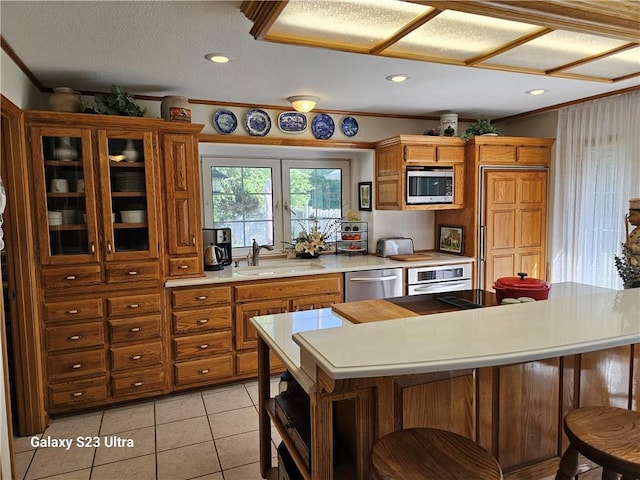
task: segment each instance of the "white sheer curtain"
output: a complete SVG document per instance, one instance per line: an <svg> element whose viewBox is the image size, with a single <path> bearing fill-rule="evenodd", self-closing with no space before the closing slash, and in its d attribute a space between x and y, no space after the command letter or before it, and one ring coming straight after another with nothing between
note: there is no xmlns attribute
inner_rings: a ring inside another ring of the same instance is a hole
<svg viewBox="0 0 640 480"><path fill-rule="evenodd" d="M553 215L551 250L551 282L572 281L612 288L623 288L614 265L614 255L621 253L621 244L625 239L624 217L628 211L628 199L640 196L640 90L564 108L559 111L557 135L555 149Z"/></svg>

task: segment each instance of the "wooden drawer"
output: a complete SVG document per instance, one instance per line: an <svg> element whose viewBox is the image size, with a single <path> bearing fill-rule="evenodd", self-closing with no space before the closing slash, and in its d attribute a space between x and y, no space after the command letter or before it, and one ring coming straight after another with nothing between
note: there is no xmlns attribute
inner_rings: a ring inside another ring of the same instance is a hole
<svg viewBox="0 0 640 480"><path fill-rule="evenodd" d="M61 302L47 302L44 306L44 316L46 322L56 322L73 320L78 321L103 318L104 312L102 299L96 297L95 299L79 300L73 300Z"/></svg>
<svg viewBox="0 0 640 480"><path fill-rule="evenodd" d="M138 315L150 313L160 313L161 303L161 299L160 294L147 294L145 295L141 295L117 297L112 297L107 299L108 312L110 316Z"/></svg>
<svg viewBox="0 0 640 480"><path fill-rule="evenodd" d="M213 330L223 328L230 328L232 324L232 311L230 306L223 306L204 309L193 310L173 312L172 316L173 320L173 330L175 334L190 334Z"/></svg>
<svg viewBox="0 0 640 480"><path fill-rule="evenodd" d="M100 265L70 265L60 267L46 268L43 272L43 283L45 289L50 289L85 286L98 285L101 283L101 270Z"/></svg>
<svg viewBox="0 0 640 480"><path fill-rule="evenodd" d="M142 340L146 340L160 338L161 334L160 328L161 322L161 315L151 315L149 316L136 317L129 319L121 319L109 320L109 326L111 342L113 344Z"/></svg>
<svg viewBox="0 0 640 480"><path fill-rule="evenodd" d="M208 306L223 303L231 303L231 290L229 286L221 287L209 287L203 286L203 287L174 290L171 293L171 305L175 308L184 308L200 306Z"/></svg>
<svg viewBox="0 0 640 480"><path fill-rule="evenodd" d="M48 370L49 378L54 380L67 378L78 377L86 375L93 375L104 374L106 370L105 353L103 349L98 350L91 350L79 352L60 354L53 354L48 356Z"/></svg>
<svg viewBox="0 0 640 480"><path fill-rule="evenodd" d="M229 379L233 377L233 360L231 355L216 357L179 363L175 365L174 372L174 381L176 386L188 385L197 383L208 382L212 380Z"/></svg>
<svg viewBox="0 0 640 480"><path fill-rule="evenodd" d="M482 163L514 163L516 160L516 145L481 145L479 148L479 161Z"/></svg>
<svg viewBox="0 0 640 480"><path fill-rule="evenodd" d="M78 324L48 327L45 330L45 341L48 352L68 349L73 348L81 348L93 346L103 346L105 342L104 327L102 322L91 322Z"/></svg>
<svg viewBox="0 0 640 480"><path fill-rule="evenodd" d="M256 374L258 370L258 356L257 351L249 351L236 354L236 374L241 375ZM270 352L270 370L272 373L285 371L286 367L285 366L276 355Z"/></svg>
<svg viewBox="0 0 640 480"><path fill-rule="evenodd" d="M198 357L209 356L213 354L226 353L231 351L231 331L223 331L214 333L197 335L178 338L174 339L174 357L176 361Z"/></svg>
<svg viewBox="0 0 640 480"><path fill-rule="evenodd" d="M153 393L161 393L164 389L165 376L163 367L157 367L157 368L141 370L128 373L121 373L113 374L111 378L112 394L113 397L120 397L138 395Z"/></svg>
<svg viewBox="0 0 640 480"><path fill-rule="evenodd" d="M244 285L235 285L236 302L282 298L297 298L306 295L311 295L322 294L341 291L342 281L341 273L333 275L328 275L314 276L314 278L309 278L285 281L285 280L255 283Z"/></svg>
<svg viewBox="0 0 640 480"><path fill-rule="evenodd" d="M203 269L202 264L204 260L199 257L186 257L184 258L177 258L169 259L169 276L173 277L197 275L202 273Z"/></svg>
<svg viewBox="0 0 640 480"><path fill-rule="evenodd" d="M62 410L71 406L104 402L107 397L107 386L106 379L104 376L92 379L56 384L52 384L49 388L52 411Z"/></svg>
<svg viewBox="0 0 640 480"><path fill-rule="evenodd" d="M160 281L160 267L158 261L152 262L139 262L120 265L108 265L106 271L107 283L116 283L142 281Z"/></svg>
<svg viewBox="0 0 640 480"><path fill-rule="evenodd" d="M111 367L113 371L117 371L121 370L151 366L161 364L162 358L162 343L158 341L128 346L114 347L110 349L111 357Z"/></svg>

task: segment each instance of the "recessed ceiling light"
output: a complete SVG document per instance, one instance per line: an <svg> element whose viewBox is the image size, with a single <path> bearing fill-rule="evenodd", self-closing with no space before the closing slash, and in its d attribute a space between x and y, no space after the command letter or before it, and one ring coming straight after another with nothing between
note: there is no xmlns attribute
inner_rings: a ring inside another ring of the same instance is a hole
<svg viewBox="0 0 640 480"><path fill-rule="evenodd" d="M391 81L397 83L403 82L410 78L407 74L394 74L386 77L386 80Z"/></svg>
<svg viewBox="0 0 640 480"><path fill-rule="evenodd" d="M221 64L227 63L231 61L231 59L229 56L219 53L210 53L205 55L205 58L215 63L223 63Z"/></svg>
<svg viewBox="0 0 640 480"><path fill-rule="evenodd" d="M524 93L526 93L532 95L540 95L547 92L547 90L545 89L532 89L534 90L529 90Z"/></svg>

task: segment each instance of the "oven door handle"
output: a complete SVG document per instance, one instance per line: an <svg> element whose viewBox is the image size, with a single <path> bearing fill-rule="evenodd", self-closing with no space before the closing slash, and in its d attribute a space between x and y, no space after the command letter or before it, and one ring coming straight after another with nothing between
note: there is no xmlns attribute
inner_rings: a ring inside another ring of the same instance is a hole
<svg viewBox="0 0 640 480"><path fill-rule="evenodd" d="M399 279L400 278L396 275L387 275L389 276L371 277L354 277L349 279L349 281L358 282L381 282L395 280Z"/></svg>
<svg viewBox="0 0 640 480"><path fill-rule="evenodd" d="M464 281L462 282L444 282L440 283L421 286L415 285L413 287L413 292L436 293L442 291L447 291L454 287L468 287L468 281Z"/></svg>

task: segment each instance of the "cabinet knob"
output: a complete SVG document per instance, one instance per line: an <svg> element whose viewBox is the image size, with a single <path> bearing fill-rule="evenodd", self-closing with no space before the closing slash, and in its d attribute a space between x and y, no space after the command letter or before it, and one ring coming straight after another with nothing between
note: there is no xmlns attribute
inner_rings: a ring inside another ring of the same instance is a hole
<svg viewBox="0 0 640 480"><path fill-rule="evenodd" d="M91 254L95 254L96 252L96 247L94 242L91 242L90 249Z"/></svg>
<svg viewBox="0 0 640 480"><path fill-rule="evenodd" d="M142 355L138 354L130 356L131 360L138 360L142 358Z"/></svg>
<svg viewBox="0 0 640 480"><path fill-rule="evenodd" d="M138 272L136 271L128 271L127 274L131 276L134 276L138 274Z"/></svg>
<svg viewBox="0 0 640 480"><path fill-rule="evenodd" d="M81 311L78 309L74 309L66 311L67 314L74 315L79 313Z"/></svg>
<svg viewBox="0 0 640 480"><path fill-rule="evenodd" d="M108 253L112 253L112 248L111 241L108 241L107 244L107 249Z"/></svg>
<svg viewBox="0 0 640 480"><path fill-rule="evenodd" d="M69 275L64 278L67 280L76 280L77 277L74 275Z"/></svg>
<svg viewBox="0 0 640 480"><path fill-rule="evenodd" d="M71 364L71 369L79 369L83 367L83 364L73 364L72 366Z"/></svg>
<svg viewBox="0 0 640 480"><path fill-rule="evenodd" d="M136 333L141 331L141 327L134 327L128 330L131 331L129 332Z"/></svg>
<svg viewBox="0 0 640 480"><path fill-rule="evenodd" d="M71 394L71 397L76 397L74 398L80 397L84 395L84 392L82 391L78 391L80 392L75 392Z"/></svg>
<svg viewBox="0 0 640 480"><path fill-rule="evenodd" d="M67 338L70 340L75 341L80 339L82 337L79 335L73 335Z"/></svg>
<svg viewBox="0 0 640 480"><path fill-rule="evenodd" d="M197 323L201 325L204 324L206 324L208 321L208 319L201 319L197 320Z"/></svg>
<svg viewBox="0 0 640 480"><path fill-rule="evenodd" d="M140 387L144 385L144 382L140 381L138 382L132 383L132 387Z"/></svg>
<svg viewBox="0 0 640 480"><path fill-rule="evenodd" d="M196 244L196 237L194 236L192 236L192 246L195 246Z"/></svg>
<svg viewBox="0 0 640 480"><path fill-rule="evenodd" d="M202 369L204 370L200 370L199 373L201 374L205 374L209 373L209 369Z"/></svg>
<svg viewBox="0 0 640 480"><path fill-rule="evenodd" d="M203 344L198 347L203 350L208 348L210 346L207 344Z"/></svg>

